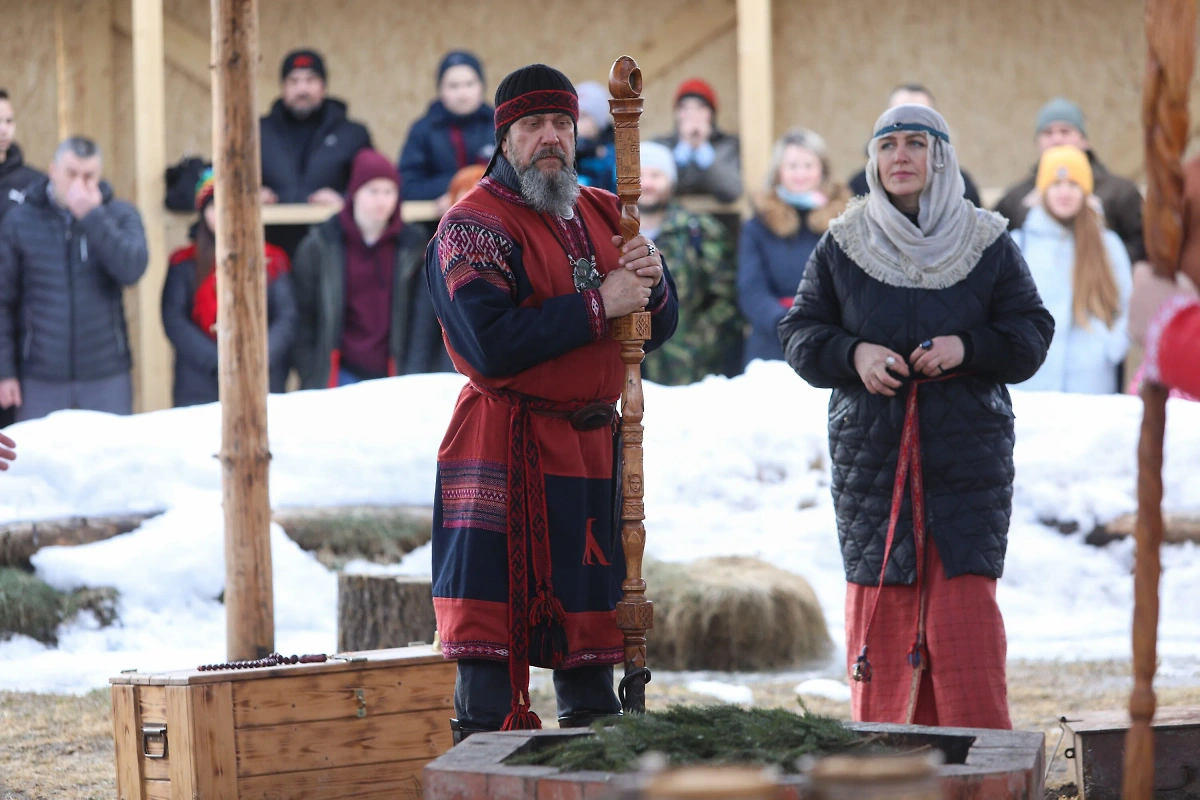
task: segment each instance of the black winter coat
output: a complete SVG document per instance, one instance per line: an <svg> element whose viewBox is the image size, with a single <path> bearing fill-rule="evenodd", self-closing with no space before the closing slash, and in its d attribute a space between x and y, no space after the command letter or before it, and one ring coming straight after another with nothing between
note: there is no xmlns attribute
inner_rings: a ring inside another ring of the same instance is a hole
<svg viewBox="0 0 1200 800"><path fill-rule="evenodd" d="M140 216L133 206L114 198L108 182L101 182L102 204L81 220L76 220L50 202L47 179L30 186L24 203L11 210L0 225L0 379L19 376L57 382L104 379L130 371L131 361L122 297L123 289L139 281L147 266L147 246Z"/></svg>
<svg viewBox="0 0 1200 800"><path fill-rule="evenodd" d="M212 403L219 401L218 380L218 345L192 320L193 300L198 287L194 259L188 258L171 265L167 271L162 298L162 317L165 331L175 351L174 368L173 401L175 407ZM285 272L267 285L269 391L277 393L284 392L290 365L291 349L295 338L297 313L289 276Z"/></svg>
<svg viewBox="0 0 1200 800"><path fill-rule="evenodd" d="M485 103L472 114L462 117L453 116L440 101L434 101L426 114L412 125L399 157L398 167L402 180L402 191L404 200L434 200L445 194L454 175L461 167L476 164L487 164L495 148L494 109ZM458 152L451 137L451 127L458 127L461 132L467 164L460 164Z"/></svg>
<svg viewBox="0 0 1200 800"><path fill-rule="evenodd" d="M295 361L303 389L320 389L329 386L332 352L340 346L345 309L346 241L339 217L335 217L311 229L298 248L293 264L292 278L298 312ZM404 226L396 250L389 352L400 374L455 371L442 342L440 329L423 276L424 240L417 227Z"/></svg>
<svg viewBox="0 0 1200 800"><path fill-rule="evenodd" d="M9 148L5 161L0 164L0 221L14 207L24 202L26 191L32 184L45 177L43 173L25 164L22 151L14 142Z"/></svg>
<svg viewBox="0 0 1200 800"><path fill-rule="evenodd" d="M853 366L853 352L860 341L883 345L906 357L927 337L960 334L967 356L954 379L920 386L919 405L927 530L935 542L948 578L970 573L999 579L1003 571L1013 487L1014 414L1005 384L1024 381L1040 367L1053 335L1053 319L1043 306L1021 253L1006 233L993 242L963 281L941 290L893 287L868 276L827 233L817 246L802 278L793 307L778 325L788 363L812 386L833 389L829 407L829 437L832 467L832 490L847 581L865 585L879 584L905 409L905 389L892 398L868 393ZM913 584L916 564L910 497L906 488L885 583Z"/></svg>
<svg viewBox="0 0 1200 800"><path fill-rule="evenodd" d="M346 189L354 156L361 149L371 147L371 139L366 127L347 118L347 104L337 99L325 99L320 123L303 151L297 151L287 130L293 124L282 101L277 99L269 115L260 119L262 163L262 184L276 192L280 203L305 203L311 194L320 188L330 188L340 193Z"/></svg>

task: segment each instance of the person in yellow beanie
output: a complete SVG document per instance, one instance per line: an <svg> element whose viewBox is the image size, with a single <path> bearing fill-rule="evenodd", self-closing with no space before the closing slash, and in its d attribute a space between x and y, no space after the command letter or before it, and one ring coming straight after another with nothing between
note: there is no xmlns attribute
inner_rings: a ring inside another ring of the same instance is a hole
<svg viewBox="0 0 1200 800"><path fill-rule="evenodd" d="M1065 144L1044 151L1036 175L1036 188L1041 202L1030 210L1022 227L1012 233L1028 264L1045 306L1055 318L1055 332L1046 360L1035 375L1017 387L1028 390L1099 394L1119 392L1119 370L1128 349L1126 317L1132 285L1129 256L1119 236L1105 227L1103 214L1094 198L1094 173L1085 152Z"/></svg>

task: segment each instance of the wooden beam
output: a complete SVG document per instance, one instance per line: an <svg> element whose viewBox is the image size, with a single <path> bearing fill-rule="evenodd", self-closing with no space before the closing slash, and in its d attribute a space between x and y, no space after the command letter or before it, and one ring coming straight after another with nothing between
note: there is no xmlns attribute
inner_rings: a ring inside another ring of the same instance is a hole
<svg viewBox="0 0 1200 800"><path fill-rule="evenodd" d="M66 20L65 0L54 0L55 53L56 57L56 108L58 140L61 141L70 135L71 126L68 101L70 80L67 63Z"/></svg>
<svg viewBox="0 0 1200 800"><path fill-rule="evenodd" d="M77 132L96 141L109 164L114 164L111 158L114 139L113 37L108 26L115 4L125 5L123 0L76 0L77 5L79 61L82 66L82 92L76 96L79 107Z"/></svg>
<svg viewBox="0 0 1200 800"><path fill-rule="evenodd" d="M166 57L169 63L200 85L206 88L211 87L211 49L208 37L197 33L181 22L166 14L163 18L163 29ZM113 7L112 20L111 24L114 30L126 37L132 38L133 27L129 0L119 0Z"/></svg>
<svg viewBox="0 0 1200 800"><path fill-rule="evenodd" d="M165 183L165 104L162 0L132 0L136 202L145 228L149 257L148 269L132 294L134 300L135 410L146 411L170 407L170 380L171 358L161 319L161 294L167 266L164 205Z"/></svg>
<svg viewBox="0 0 1200 800"><path fill-rule="evenodd" d="M227 656L228 660L260 659L274 650L272 564L270 544L269 453L267 428L268 354L264 237L260 205L261 163L255 80L258 62L258 0L211 0L213 83L213 138L217 247L219 390L222 413L221 454L225 526L225 602L227 622Z"/></svg>
<svg viewBox="0 0 1200 800"><path fill-rule="evenodd" d="M107 161L111 153L113 126L112 35L106 34L114 0L54 0L56 67L56 98L59 140L74 135L85 136L96 141Z"/></svg>
<svg viewBox="0 0 1200 800"><path fill-rule="evenodd" d="M737 0L737 34L739 113L739 131L743 180L747 189L758 186L764 179L768 166L774 138L774 88L772 50L771 0Z"/></svg>

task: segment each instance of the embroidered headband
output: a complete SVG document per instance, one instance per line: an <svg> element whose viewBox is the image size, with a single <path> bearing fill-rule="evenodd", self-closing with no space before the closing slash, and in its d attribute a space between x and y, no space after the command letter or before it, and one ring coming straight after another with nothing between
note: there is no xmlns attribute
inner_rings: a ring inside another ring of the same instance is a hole
<svg viewBox="0 0 1200 800"><path fill-rule="evenodd" d="M563 90L537 90L520 95L498 106L495 112L495 125L498 130L503 129L520 118L536 114L553 113L565 113L577 121L579 112L577 95Z"/></svg>
<svg viewBox="0 0 1200 800"><path fill-rule="evenodd" d="M918 123L904 123L899 122L886 126L875 132L873 138L877 138L902 131L910 131L927 133L948 144L950 142L948 134L926 125Z"/></svg>

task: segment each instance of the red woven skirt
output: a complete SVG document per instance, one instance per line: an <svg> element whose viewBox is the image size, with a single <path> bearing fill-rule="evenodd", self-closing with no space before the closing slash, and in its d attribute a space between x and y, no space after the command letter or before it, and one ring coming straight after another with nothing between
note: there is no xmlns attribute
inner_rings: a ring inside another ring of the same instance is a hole
<svg viewBox="0 0 1200 800"><path fill-rule="evenodd" d="M871 682L851 681L853 720L862 721L956 727L1011 729L1006 686L1006 633L996 598L997 580L969 574L947 580L936 546L930 541L923 577L924 587L892 585L882 587L848 584L846 604L847 669L851 670L862 646L876 592L882 591L869 639ZM917 671L906 662L919 612L919 594L925 592L925 624L928 658Z"/></svg>

